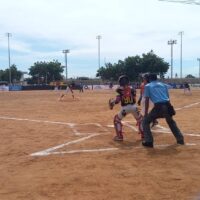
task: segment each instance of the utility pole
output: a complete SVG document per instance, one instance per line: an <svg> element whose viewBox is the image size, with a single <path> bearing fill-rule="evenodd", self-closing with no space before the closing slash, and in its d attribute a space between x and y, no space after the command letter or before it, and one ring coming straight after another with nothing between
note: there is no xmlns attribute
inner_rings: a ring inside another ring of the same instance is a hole
<svg viewBox="0 0 200 200"><path fill-rule="evenodd" d="M96 39L98 39L98 67L100 70L100 39L102 39L102 37L103 36L100 35L96 36Z"/></svg>
<svg viewBox="0 0 200 200"><path fill-rule="evenodd" d="M197 58L197 60L199 63L199 80L200 78L200 58Z"/></svg>
<svg viewBox="0 0 200 200"><path fill-rule="evenodd" d="M168 45L171 45L171 80L173 77L173 45L178 43L177 42L176 40L172 40L172 39L168 41Z"/></svg>
<svg viewBox="0 0 200 200"><path fill-rule="evenodd" d="M9 69L9 83L11 84L12 83L11 72L10 58L10 37L12 36L11 33L6 33L6 35L8 38L8 55Z"/></svg>
<svg viewBox="0 0 200 200"><path fill-rule="evenodd" d="M181 46L180 51L180 77L182 80L182 37L184 33L185 32L181 31L178 33L181 37L181 41L180 48Z"/></svg>
<svg viewBox="0 0 200 200"><path fill-rule="evenodd" d="M66 82L68 78L68 74L67 63L67 53L71 52L70 51L68 48L67 50L63 50L64 56L65 54L65 58L66 72Z"/></svg>

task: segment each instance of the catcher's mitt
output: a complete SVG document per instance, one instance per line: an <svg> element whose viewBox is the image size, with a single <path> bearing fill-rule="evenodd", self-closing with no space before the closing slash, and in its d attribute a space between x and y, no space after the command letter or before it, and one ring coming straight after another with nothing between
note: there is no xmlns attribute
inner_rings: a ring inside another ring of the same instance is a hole
<svg viewBox="0 0 200 200"><path fill-rule="evenodd" d="M112 110L115 104L115 100L112 98L110 99L109 100L109 106L110 110Z"/></svg>

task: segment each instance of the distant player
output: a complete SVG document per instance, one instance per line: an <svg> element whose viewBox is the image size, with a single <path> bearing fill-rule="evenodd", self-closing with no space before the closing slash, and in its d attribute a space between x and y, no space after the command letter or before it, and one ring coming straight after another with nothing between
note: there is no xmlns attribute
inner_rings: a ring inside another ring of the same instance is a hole
<svg viewBox="0 0 200 200"><path fill-rule="evenodd" d="M60 99L59 97L59 101L62 101L67 94L68 93L70 92L72 95L73 100L74 98L74 93L72 89L72 85L70 84L68 85L67 86L65 92L61 94Z"/></svg>
<svg viewBox="0 0 200 200"><path fill-rule="evenodd" d="M137 121L138 123L139 131L140 131L142 136L143 136L141 120L142 118L142 116L140 116L139 112L135 103L136 103L136 90L130 87L129 84L129 78L125 75L123 75L119 77L119 84L120 86L116 89L117 95L115 99L110 99L109 102L110 109L113 109L114 105L120 103L121 101L121 111L117 114L114 117L114 125L116 133L116 135L113 139L115 140L113 141L123 141L122 125L121 121L127 114L131 113Z"/></svg>
<svg viewBox="0 0 200 200"><path fill-rule="evenodd" d="M83 93L84 92L83 88L84 86L82 82L81 82L79 86L79 92L81 93L82 92Z"/></svg>
<svg viewBox="0 0 200 200"><path fill-rule="evenodd" d="M190 86L188 82L185 82L184 85L184 94L187 94L187 92L190 96L192 94L191 91Z"/></svg>

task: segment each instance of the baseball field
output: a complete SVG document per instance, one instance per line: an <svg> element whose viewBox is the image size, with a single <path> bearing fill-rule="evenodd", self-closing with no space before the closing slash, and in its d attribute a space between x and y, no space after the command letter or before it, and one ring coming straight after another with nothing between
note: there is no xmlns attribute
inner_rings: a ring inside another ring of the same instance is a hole
<svg viewBox="0 0 200 200"><path fill-rule="evenodd" d="M200 200L200 90L193 90L191 95L184 95L182 90L170 90L171 101L176 110L175 119L185 138L186 146L177 145L175 140L166 123L163 119L159 119L159 125L153 128L154 142L155 146L152 150L143 147L137 130L136 123L132 116L127 116L123 122L124 142L114 142L112 139L115 134L113 126L113 116L120 111L120 105L115 106L113 110L108 109L108 99L115 96L115 92L111 90L88 90L83 93L76 92L74 101L69 92L63 101L58 101L61 91L40 91L0 92L0 200Z"/></svg>

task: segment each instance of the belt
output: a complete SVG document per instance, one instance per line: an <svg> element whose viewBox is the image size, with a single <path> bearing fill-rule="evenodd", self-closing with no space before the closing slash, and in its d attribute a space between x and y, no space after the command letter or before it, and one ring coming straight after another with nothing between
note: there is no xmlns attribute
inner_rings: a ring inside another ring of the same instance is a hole
<svg viewBox="0 0 200 200"><path fill-rule="evenodd" d="M165 101L167 102L158 102L153 105L165 105L169 104L169 101Z"/></svg>

